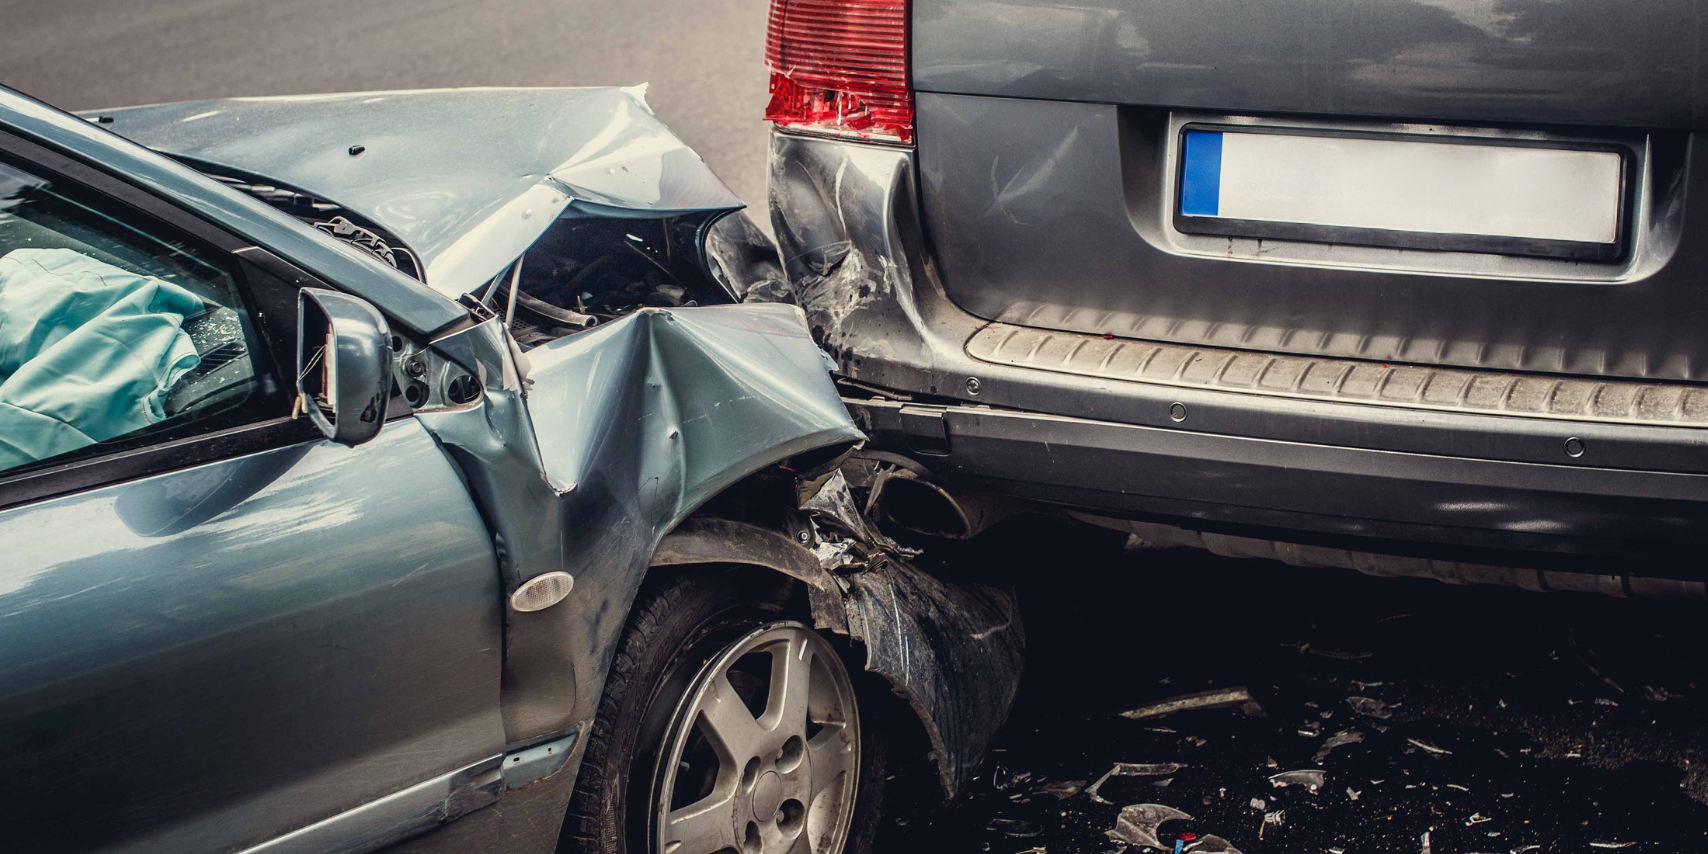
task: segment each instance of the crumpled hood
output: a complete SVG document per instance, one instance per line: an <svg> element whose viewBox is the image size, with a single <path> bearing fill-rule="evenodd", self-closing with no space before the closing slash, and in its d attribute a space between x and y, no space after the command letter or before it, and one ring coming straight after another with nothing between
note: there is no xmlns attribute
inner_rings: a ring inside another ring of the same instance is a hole
<svg viewBox="0 0 1708 854"><path fill-rule="evenodd" d="M110 130L173 157L246 173L336 203L375 222L401 239L423 261L427 285L452 298L480 286L516 258L567 210L612 216L658 216L737 209L745 206L695 153L660 122L645 102L642 88L481 88L223 99L95 111L113 119Z"/></svg>

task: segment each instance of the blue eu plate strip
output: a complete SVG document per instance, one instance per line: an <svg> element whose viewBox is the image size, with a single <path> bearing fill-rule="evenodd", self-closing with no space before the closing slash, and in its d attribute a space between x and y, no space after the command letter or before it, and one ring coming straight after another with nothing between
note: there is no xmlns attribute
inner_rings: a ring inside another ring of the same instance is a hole
<svg viewBox="0 0 1708 854"><path fill-rule="evenodd" d="M1184 147L1184 165L1181 192L1181 214L1191 216L1218 216L1219 208L1223 133L1190 131L1185 134Z"/></svg>

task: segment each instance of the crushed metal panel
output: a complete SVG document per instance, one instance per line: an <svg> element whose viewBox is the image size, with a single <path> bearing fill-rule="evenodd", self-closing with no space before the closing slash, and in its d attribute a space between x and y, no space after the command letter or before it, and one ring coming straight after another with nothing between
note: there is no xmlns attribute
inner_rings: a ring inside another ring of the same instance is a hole
<svg viewBox="0 0 1708 854"><path fill-rule="evenodd" d="M473 403L421 411L417 414L463 472L492 532L507 595L535 575L562 570L574 576L573 592L562 603L529 614L509 610L502 692L506 737L511 745L569 731L591 721L626 615L660 539L707 499L756 471L802 453L863 440L843 407L796 307L769 305L644 310L528 351L526 380L518 384L515 361L496 320L433 343L438 353L481 379L485 393Z"/></svg>
<svg viewBox="0 0 1708 854"><path fill-rule="evenodd" d="M934 751L943 791L951 798L971 777L1014 704L1024 663L1025 638L1017 601L1011 591L983 584L945 581L911 566L905 559L916 554L878 532L858 507L840 470L802 505L822 532L816 551L821 567L833 573L842 595L838 599L815 596L812 601L815 619L823 627L846 624L846 633L866 647L866 669L885 678L918 716Z"/></svg>
<svg viewBox="0 0 1708 854"><path fill-rule="evenodd" d="M1024 635L1016 602L1009 592L984 585L947 583L901 562L886 562L859 572L840 577L849 635L862 641L867 651L866 669L886 677L920 717L936 754L941 785L951 797L978 767L988 746L1004 723L1016 697L1024 656Z"/></svg>
<svg viewBox="0 0 1708 854"><path fill-rule="evenodd" d="M452 298L480 286L523 252L567 209L598 216L669 216L682 213L739 209L744 206L699 157L660 122L645 102L642 88L480 88L222 99L98 111L113 119L110 130L174 157L259 176L338 203L395 233L426 265L426 283Z"/></svg>

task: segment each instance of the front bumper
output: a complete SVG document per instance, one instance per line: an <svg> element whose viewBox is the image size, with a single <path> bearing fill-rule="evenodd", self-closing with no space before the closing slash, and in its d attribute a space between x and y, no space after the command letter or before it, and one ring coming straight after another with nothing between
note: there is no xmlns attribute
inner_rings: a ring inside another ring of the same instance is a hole
<svg viewBox="0 0 1708 854"><path fill-rule="evenodd" d="M1562 384L1540 394L1525 376L1489 374L1466 378L1460 398L1431 400L1428 382L1416 387L1415 400L1395 399L1391 380L1361 397L1349 384L1364 368L1349 362L1342 381L1311 394L1307 366L1290 390L1262 389L1262 373L1244 387L1229 378L1239 358L1186 357L1182 364L1221 366L1195 381L1191 365L1163 377L1103 371L1118 355L1081 370L1085 346L1066 347L1061 361L1043 367L1034 359L1047 341L1017 357L992 344L991 324L949 302L935 276L918 212L912 151L776 133L772 138L771 212L790 280L818 339L857 392L846 400L877 448L910 454L939 474L1010 494L1127 517L1154 518L1193 529L1234 531L1293 541L1325 539L1389 553L1464 553L1515 564L1568 563L1607 573L1606 558L1642 559L1644 575L1690 575L1708 535L1708 399L1696 386L1621 387L1607 394ZM1491 403L1475 389L1504 377L1507 390Z"/></svg>

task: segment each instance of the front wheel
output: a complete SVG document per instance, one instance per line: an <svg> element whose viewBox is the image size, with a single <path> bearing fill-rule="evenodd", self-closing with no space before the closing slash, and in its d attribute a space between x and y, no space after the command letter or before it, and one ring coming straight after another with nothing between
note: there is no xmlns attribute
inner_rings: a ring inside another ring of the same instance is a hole
<svg viewBox="0 0 1708 854"><path fill-rule="evenodd" d="M589 741L559 850L627 854L853 854L870 850L885 766L880 727L863 727L860 705L844 654L787 609L787 588L728 570L678 574L644 590L621 644Z"/></svg>

